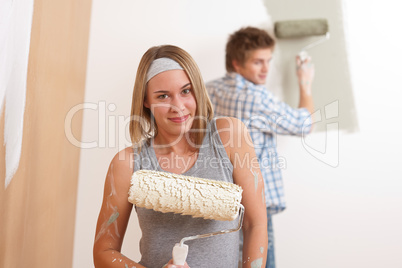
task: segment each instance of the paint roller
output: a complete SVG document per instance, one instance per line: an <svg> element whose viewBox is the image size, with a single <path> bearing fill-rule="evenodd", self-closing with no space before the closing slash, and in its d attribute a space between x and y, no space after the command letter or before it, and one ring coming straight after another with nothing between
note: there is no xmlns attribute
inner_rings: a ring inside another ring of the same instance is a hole
<svg viewBox="0 0 402 268"><path fill-rule="evenodd" d="M186 241L234 232L241 230L244 213L244 208L241 204L242 192L242 187L232 183L193 177L157 171L143 170L135 171L132 177L128 200L136 206L166 213L171 212L183 215L190 215L193 217L225 221L234 221L238 216L239 220L237 228L218 231L213 233L197 235L182 238L180 242L175 245L172 252L173 264L178 265L184 265L188 252L188 245L183 244Z"/></svg>
<svg viewBox="0 0 402 268"><path fill-rule="evenodd" d="M274 24L274 28L275 34L277 38L282 38L286 39L295 38L301 38L315 36L320 36L325 35L324 37L317 40L302 48L298 55L303 62L308 56L306 50L307 50L329 39L330 36L328 22L326 19L306 19L302 20L297 20L279 21Z"/></svg>

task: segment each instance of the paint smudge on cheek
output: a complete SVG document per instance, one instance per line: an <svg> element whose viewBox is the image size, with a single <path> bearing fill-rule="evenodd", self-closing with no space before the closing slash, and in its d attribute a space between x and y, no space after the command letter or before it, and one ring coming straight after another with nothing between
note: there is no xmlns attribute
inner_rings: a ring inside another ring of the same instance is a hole
<svg viewBox="0 0 402 268"><path fill-rule="evenodd" d="M263 258L259 258L255 260L251 263L251 268L261 268L263 260Z"/></svg>
<svg viewBox="0 0 402 268"><path fill-rule="evenodd" d="M264 252L264 248L262 247L260 247L260 252L263 253Z"/></svg>

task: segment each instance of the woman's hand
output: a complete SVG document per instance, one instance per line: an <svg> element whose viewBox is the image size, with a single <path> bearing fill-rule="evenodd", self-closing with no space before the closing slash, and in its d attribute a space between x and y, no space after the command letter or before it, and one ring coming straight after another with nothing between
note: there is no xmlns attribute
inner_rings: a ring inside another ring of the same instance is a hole
<svg viewBox="0 0 402 268"><path fill-rule="evenodd" d="M173 260L170 260L167 264L162 267L165 268L190 268L187 263L186 261L185 265L175 265L173 264Z"/></svg>

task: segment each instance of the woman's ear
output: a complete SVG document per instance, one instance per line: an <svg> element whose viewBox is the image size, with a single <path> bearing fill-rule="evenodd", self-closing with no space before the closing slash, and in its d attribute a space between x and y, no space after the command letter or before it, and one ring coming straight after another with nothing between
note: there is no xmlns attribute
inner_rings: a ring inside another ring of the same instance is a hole
<svg viewBox="0 0 402 268"><path fill-rule="evenodd" d="M148 102L146 98L145 97L143 104L144 107L149 109L150 108Z"/></svg>
<svg viewBox="0 0 402 268"><path fill-rule="evenodd" d="M148 97L147 99L148 95L147 89L146 89L144 98L143 105L144 107L150 109L150 104L149 106Z"/></svg>

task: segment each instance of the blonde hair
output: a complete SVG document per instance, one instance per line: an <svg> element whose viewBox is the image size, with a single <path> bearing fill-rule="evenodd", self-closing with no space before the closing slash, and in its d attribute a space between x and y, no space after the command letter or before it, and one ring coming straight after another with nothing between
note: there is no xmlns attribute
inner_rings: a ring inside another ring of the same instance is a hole
<svg viewBox="0 0 402 268"><path fill-rule="evenodd" d="M141 140L148 139L156 136L158 132L158 127L154 121L153 117L150 110L144 106L144 100L146 96L147 85L146 78L150 66L155 59L162 58L169 58L177 62L183 68L190 80L197 106L194 120L192 126L192 130L197 130L190 133L192 141L195 145L201 145L203 139L205 135L205 131L199 131L206 129L207 124L213 117L213 112L212 105L208 96L202 76L198 67L194 60L187 52L180 48L172 45L164 45L152 47L145 52L139 64L133 91L131 114L129 129L132 143L138 147L138 150L141 150Z"/></svg>

